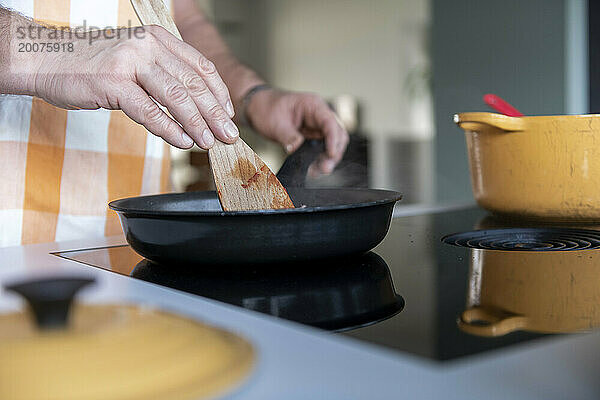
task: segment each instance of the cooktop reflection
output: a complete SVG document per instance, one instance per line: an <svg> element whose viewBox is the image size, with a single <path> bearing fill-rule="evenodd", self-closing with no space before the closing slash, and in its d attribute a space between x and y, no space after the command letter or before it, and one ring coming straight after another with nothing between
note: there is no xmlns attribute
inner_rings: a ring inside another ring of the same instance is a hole
<svg viewBox="0 0 600 400"><path fill-rule="evenodd" d="M473 207L453 211L394 218L388 236L372 253L346 258L295 264L277 264L269 266L195 266L157 265L143 259L126 246L59 252L58 256L140 279L339 333L396 350L408 352L435 360L445 361L492 350L498 352L517 344L564 334L591 330L600 325L600 287L596 284L600 275L600 249L595 245L600 226L568 226L503 220L488 216L484 210Z"/></svg>
<svg viewBox="0 0 600 400"><path fill-rule="evenodd" d="M314 261L309 264L297 263L247 266L199 265L161 265L145 259L138 255L128 245L55 253L62 257L116 272L153 283L214 299L256 311L335 332L340 332L367 326L394 316L404 308L404 298L395 292L389 268L383 259L374 252L348 257Z"/></svg>

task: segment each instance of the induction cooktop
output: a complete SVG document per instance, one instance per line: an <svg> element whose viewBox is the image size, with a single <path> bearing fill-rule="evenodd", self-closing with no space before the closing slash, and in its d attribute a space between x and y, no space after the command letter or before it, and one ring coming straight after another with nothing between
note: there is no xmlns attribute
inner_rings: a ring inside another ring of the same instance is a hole
<svg viewBox="0 0 600 400"><path fill-rule="evenodd" d="M573 334L591 330L600 325L600 284L600 227L550 224L499 219L476 207L394 218L386 239L370 253L339 259L317 260L306 263L222 266L199 264L183 266L155 264L139 256L128 246L119 246L58 252L57 256L168 287L305 324L379 345L392 350L406 352L441 362L445 362L480 353L518 347L534 340L548 340L556 335Z"/></svg>

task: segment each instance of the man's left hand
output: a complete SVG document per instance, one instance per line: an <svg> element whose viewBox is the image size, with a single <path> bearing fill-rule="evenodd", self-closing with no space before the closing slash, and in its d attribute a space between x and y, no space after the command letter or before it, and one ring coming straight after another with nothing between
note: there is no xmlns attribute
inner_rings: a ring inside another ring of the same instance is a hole
<svg viewBox="0 0 600 400"><path fill-rule="evenodd" d="M283 145L287 153L291 153L298 149L305 139L321 139L325 140L326 153L319 159L317 166L320 172L326 174L331 173L344 154L349 140L348 134L339 121L336 115L322 98L314 94L284 91L273 89L269 89L258 92L251 98L246 110L247 118L256 131L262 135Z"/></svg>

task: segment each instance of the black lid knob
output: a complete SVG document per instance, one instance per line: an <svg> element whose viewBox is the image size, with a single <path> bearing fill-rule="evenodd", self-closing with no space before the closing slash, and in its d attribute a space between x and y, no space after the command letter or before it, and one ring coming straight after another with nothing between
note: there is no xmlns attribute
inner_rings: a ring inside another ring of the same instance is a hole
<svg viewBox="0 0 600 400"><path fill-rule="evenodd" d="M79 290L95 281L93 278L65 277L59 278L49 278L33 280L6 285L3 287L8 291L12 291L22 296L28 303L32 312L37 325L39 329L52 329L63 328L67 325L70 307L76 294Z"/></svg>

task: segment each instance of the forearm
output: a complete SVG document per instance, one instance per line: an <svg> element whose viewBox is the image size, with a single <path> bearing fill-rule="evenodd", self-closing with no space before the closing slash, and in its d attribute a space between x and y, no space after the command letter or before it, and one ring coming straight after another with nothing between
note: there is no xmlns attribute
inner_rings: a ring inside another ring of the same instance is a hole
<svg viewBox="0 0 600 400"><path fill-rule="evenodd" d="M37 30L40 26L31 20L17 13L0 6L0 94L27 94L32 95L34 86L36 56L34 53L18 52L18 42L25 37L26 33L33 29Z"/></svg>
<svg viewBox="0 0 600 400"><path fill-rule="evenodd" d="M177 0L173 2L175 20L184 40L196 48L215 64L219 72L229 89L232 101L236 110L236 120L240 121L240 115L238 111L243 109L242 104L243 96L254 86L265 82L253 70L239 62L229 49L214 26L197 7L193 0Z"/></svg>

